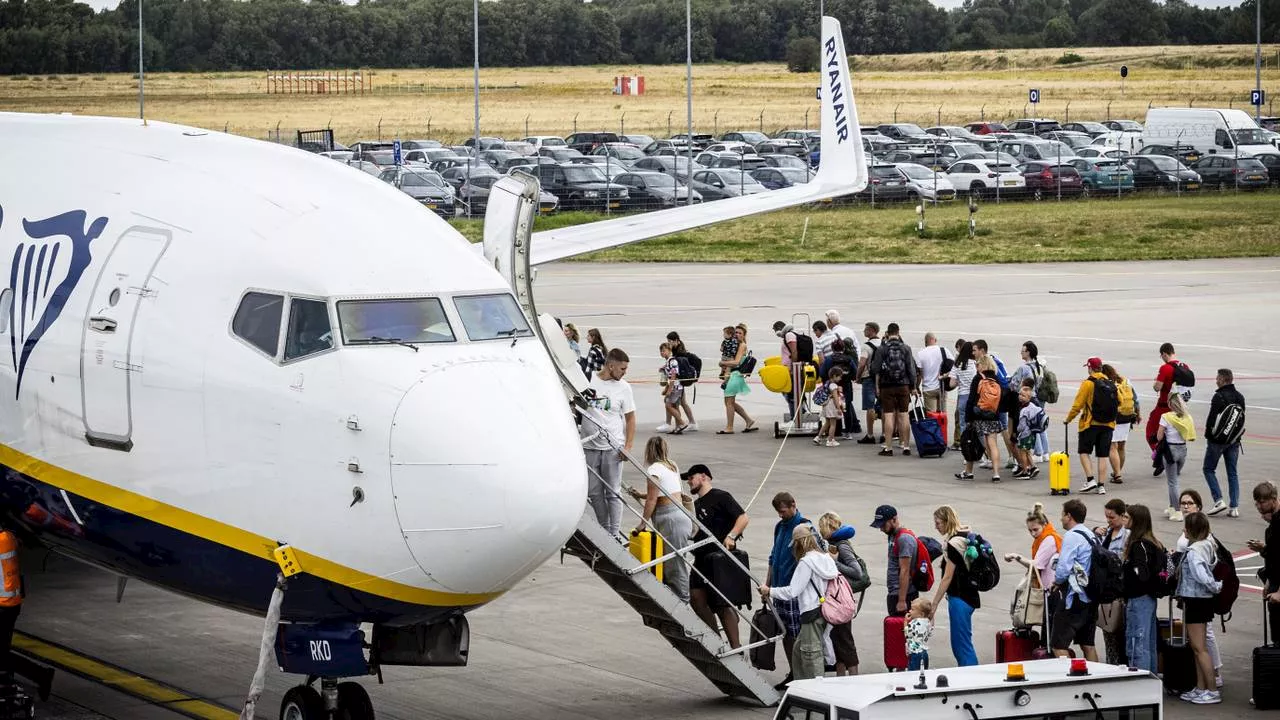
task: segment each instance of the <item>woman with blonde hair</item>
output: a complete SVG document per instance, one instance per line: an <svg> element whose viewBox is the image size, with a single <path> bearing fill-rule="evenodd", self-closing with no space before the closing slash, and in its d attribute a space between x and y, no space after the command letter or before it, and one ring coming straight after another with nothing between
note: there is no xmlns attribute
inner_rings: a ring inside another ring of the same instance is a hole
<svg viewBox="0 0 1280 720"><path fill-rule="evenodd" d="M980 606L979 593L966 580L968 569L966 554L970 529L961 524L955 510L947 504L935 509L933 516L936 530L943 536L945 549L941 579L937 584L930 619L934 617L945 595L948 609L951 647L958 666L965 667L979 664L973 643L972 616Z"/></svg>
<svg viewBox="0 0 1280 720"><path fill-rule="evenodd" d="M1194 422L1180 394L1170 393L1169 402L1170 410L1161 416L1156 434L1157 445L1156 452L1163 454L1168 489L1169 505L1165 512L1168 519L1175 521L1183 520L1178 506L1179 492L1179 478L1187 458L1187 443L1196 439Z"/></svg>
<svg viewBox="0 0 1280 720"><path fill-rule="evenodd" d="M985 355L982 359L977 361L977 371L966 394L967 400L964 409L966 425L973 425L986 450L987 458L992 464L992 482L1000 482L999 471L1000 463L999 446L1002 430L999 419L980 418L978 410L979 388L985 379L993 380L999 385L996 364L990 355ZM973 469L974 462L966 460L963 471L955 474L956 479L967 480L974 480ZM1009 391L1002 388L1002 402L1004 393Z"/></svg>
<svg viewBox="0 0 1280 720"><path fill-rule="evenodd" d="M692 520L678 504L681 499L682 487L678 467L668 458L669 450L666 438L654 435L647 443L645 449L645 461L649 478L644 501L642 521L637 530L643 530L650 521L663 539L666 552L672 552L688 545L694 532ZM689 568L683 556L664 562L664 581L680 599L686 602L690 600L689 577Z"/></svg>
<svg viewBox="0 0 1280 720"><path fill-rule="evenodd" d="M823 676L826 664L824 638L828 625L822 615L820 605L828 582L836 577L839 572L832 557L821 549L816 530L809 523L801 523L794 528L792 534L792 550L797 562L790 584L782 587L761 586L760 593L763 598L781 602L797 600L801 621L800 630L791 655L791 676L795 681Z"/></svg>
<svg viewBox="0 0 1280 720"><path fill-rule="evenodd" d="M1006 553L1003 558L1008 562L1017 562L1026 568L1034 568L1039 588L1046 590L1054 586L1054 559L1060 551L1063 538L1045 513L1043 504L1038 501L1028 513L1025 520L1027 530L1033 538L1030 558L1014 553Z"/></svg>
<svg viewBox="0 0 1280 720"><path fill-rule="evenodd" d="M851 526L843 523L839 515L833 512L827 512L818 518L818 528L822 538L826 540L829 553L835 562L837 569L846 579L853 589L864 583L865 576L862 562L852 548L851 541L857 531ZM830 634L836 661L836 676L858 674L859 657L851 628L852 620L850 622L832 627Z"/></svg>
<svg viewBox="0 0 1280 720"><path fill-rule="evenodd" d="M581 356L579 342L580 344L580 336L576 327L571 323L566 323L563 328L564 335L571 349L577 358Z"/></svg>
<svg viewBox="0 0 1280 720"><path fill-rule="evenodd" d="M735 414L741 416L746 424L742 432L746 433L758 430L754 420L737 401L737 397L748 394L750 390L740 367L749 354L747 339L747 326L740 322L734 329L734 337L738 343L735 357L722 359L719 363L723 371L727 371L728 375L723 386L724 400L726 416L726 428L716 434L734 434Z"/></svg>

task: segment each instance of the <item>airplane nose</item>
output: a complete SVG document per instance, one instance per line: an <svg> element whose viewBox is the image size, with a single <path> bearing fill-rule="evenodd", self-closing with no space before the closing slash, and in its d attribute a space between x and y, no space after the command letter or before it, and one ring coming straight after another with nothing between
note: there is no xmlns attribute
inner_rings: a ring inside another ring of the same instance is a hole
<svg viewBox="0 0 1280 720"><path fill-rule="evenodd" d="M567 410L564 395L554 377L515 357L460 361L435 367L406 392L395 413L390 440L390 468L398 521L409 550L422 570L445 590L462 593L498 592L555 553L573 530L585 506L587 481L578 434Z"/></svg>

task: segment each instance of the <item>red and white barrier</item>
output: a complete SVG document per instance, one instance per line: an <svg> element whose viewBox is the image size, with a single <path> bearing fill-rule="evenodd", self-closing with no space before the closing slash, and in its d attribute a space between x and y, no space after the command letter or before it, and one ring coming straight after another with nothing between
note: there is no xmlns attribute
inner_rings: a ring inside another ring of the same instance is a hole
<svg viewBox="0 0 1280 720"><path fill-rule="evenodd" d="M613 93L619 95L642 95L645 91L645 81L644 76L618 76L614 78L614 84Z"/></svg>

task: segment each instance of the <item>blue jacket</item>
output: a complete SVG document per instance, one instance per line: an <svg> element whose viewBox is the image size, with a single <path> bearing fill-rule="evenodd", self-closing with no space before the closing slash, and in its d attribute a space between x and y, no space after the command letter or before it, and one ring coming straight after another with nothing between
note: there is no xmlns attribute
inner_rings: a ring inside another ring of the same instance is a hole
<svg viewBox="0 0 1280 720"><path fill-rule="evenodd" d="M768 582L769 587L780 587L789 585L797 564L792 549L792 535L794 528L802 523L809 523L798 510L790 521L779 520L775 525L773 545L769 559L770 571Z"/></svg>

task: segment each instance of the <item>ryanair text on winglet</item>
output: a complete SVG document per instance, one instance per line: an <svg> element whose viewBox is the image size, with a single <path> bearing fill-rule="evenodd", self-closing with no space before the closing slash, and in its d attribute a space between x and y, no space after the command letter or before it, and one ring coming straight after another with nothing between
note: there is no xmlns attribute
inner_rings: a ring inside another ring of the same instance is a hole
<svg viewBox="0 0 1280 720"><path fill-rule="evenodd" d="M826 51L831 100L835 115L837 142L842 143L848 139L848 126L844 111L845 107L842 101L843 90L840 78L840 71L837 53L836 40L833 35L825 41L825 53Z"/></svg>

